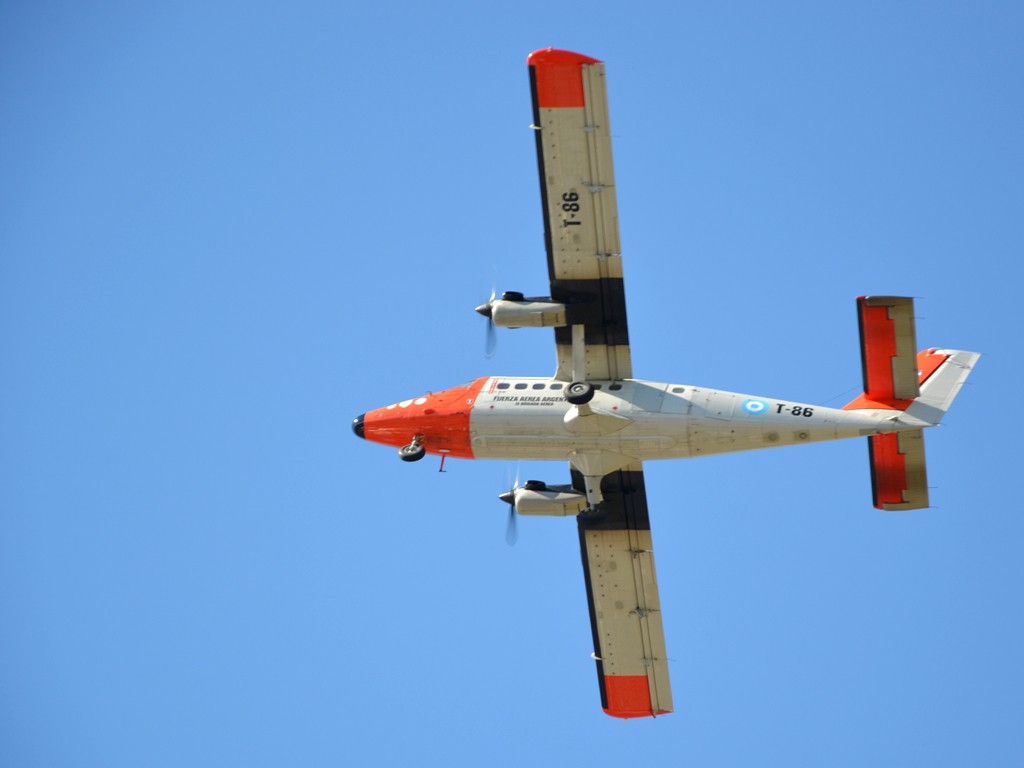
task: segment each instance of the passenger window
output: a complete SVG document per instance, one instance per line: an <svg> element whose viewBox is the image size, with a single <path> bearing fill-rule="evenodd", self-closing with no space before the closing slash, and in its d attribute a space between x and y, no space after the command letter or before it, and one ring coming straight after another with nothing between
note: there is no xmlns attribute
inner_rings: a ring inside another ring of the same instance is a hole
<svg viewBox="0 0 1024 768"><path fill-rule="evenodd" d="M609 389L615 391L621 390L623 385L618 383L614 383L610 385Z"/></svg>
<svg viewBox="0 0 1024 768"><path fill-rule="evenodd" d="M545 384L541 383L534 383L531 387L535 390L543 389L545 388Z"/></svg>
<svg viewBox="0 0 1024 768"><path fill-rule="evenodd" d="M524 382L519 382L514 385L516 390L521 390L526 389L528 385Z"/></svg>
<svg viewBox="0 0 1024 768"><path fill-rule="evenodd" d="M673 392L671 393L682 393L686 390L685 389L684 387L673 387L671 391Z"/></svg>
<svg viewBox="0 0 1024 768"><path fill-rule="evenodd" d="M563 384L559 382L555 382L550 385L551 390L560 390L563 388Z"/></svg>
<svg viewBox="0 0 1024 768"><path fill-rule="evenodd" d="M504 389L508 389L510 385L508 382L501 382L497 384L497 389L504 390Z"/></svg>

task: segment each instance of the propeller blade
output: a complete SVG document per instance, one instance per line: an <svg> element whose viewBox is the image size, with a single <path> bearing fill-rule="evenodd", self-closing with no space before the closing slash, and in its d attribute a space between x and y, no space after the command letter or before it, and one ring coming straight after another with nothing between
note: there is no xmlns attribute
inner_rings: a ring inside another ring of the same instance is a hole
<svg viewBox="0 0 1024 768"><path fill-rule="evenodd" d="M506 543L510 546L514 546L518 539L518 528L517 521L518 517L514 505L510 505L505 537Z"/></svg>
<svg viewBox="0 0 1024 768"><path fill-rule="evenodd" d="M487 320L485 340L485 358L492 358L494 355L496 350L497 338L494 324L492 319L488 315Z"/></svg>
<svg viewBox="0 0 1024 768"><path fill-rule="evenodd" d="M509 490L498 497L509 505L509 513L506 526L505 540L508 545L513 546L517 542L518 536L518 516L515 506L515 491L519 488L520 472L520 468L517 463L515 479Z"/></svg>
<svg viewBox="0 0 1024 768"><path fill-rule="evenodd" d="M497 341L495 328L492 317L492 309L496 294L496 287L492 287L491 293L487 302L482 304L475 308L475 311L487 318L487 324L485 332L485 358L491 358L495 354Z"/></svg>

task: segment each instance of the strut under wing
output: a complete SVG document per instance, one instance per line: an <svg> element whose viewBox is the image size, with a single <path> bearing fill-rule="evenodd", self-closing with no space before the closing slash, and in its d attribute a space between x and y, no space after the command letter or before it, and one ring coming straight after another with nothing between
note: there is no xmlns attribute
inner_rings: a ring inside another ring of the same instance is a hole
<svg viewBox="0 0 1024 768"><path fill-rule="evenodd" d="M566 305L567 325L555 329L558 366L555 377L567 381L573 378L573 334L586 346L577 361L576 377L588 380L612 380L632 377L627 326L604 64L581 54L550 48L534 52L528 59L532 93L551 298Z"/></svg>
<svg viewBox="0 0 1024 768"><path fill-rule="evenodd" d="M602 706L606 714L624 718L651 716L668 713L673 709L642 466L637 462L604 477L601 484L604 500L600 516L592 520L583 515L577 517ZM573 486L580 490L584 489L583 475L573 470Z"/></svg>

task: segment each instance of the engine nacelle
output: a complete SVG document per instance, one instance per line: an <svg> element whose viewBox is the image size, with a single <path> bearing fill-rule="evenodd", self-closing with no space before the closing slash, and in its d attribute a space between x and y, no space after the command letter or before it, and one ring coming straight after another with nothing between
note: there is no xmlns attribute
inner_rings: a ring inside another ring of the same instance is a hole
<svg viewBox="0 0 1024 768"><path fill-rule="evenodd" d="M548 486L538 481L528 481L525 486L514 489L512 502L517 513L521 515L546 516L575 516L587 507L587 501L585 493L575 490L569 485ZM505 493L503 500L510 501Z"/></svg>
<svg viewBox="0 0 1024 768"><path fill-rule="evenodd" d="M532 300L507 300L503 298L490 302L491 318L495 326L512 328L531 327L557 327L566 325L566 308L564 304L555 302Z"/></svg>

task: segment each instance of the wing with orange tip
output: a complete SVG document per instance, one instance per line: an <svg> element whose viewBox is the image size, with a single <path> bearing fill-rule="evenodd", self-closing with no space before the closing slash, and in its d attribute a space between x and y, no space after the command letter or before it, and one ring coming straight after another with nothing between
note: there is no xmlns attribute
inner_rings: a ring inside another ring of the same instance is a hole
<svg viewBox="0 0 1024 768"><path fill-rule="evenodd" d="M572 52L550 48L533 52L528 58L532 95L551 299L566 305L568 324L555 329L558 368L554 377L562 380L613 381L632 377L604 65L596 59ZM642 467L638 462L604 476L600 484L604 500L596 517L578 516L579 535L602 707L608 715L625 718L652 716L672 712L672 700ZM573 486L585 491L583 475L573 470ZM574 341L584 346L574 365Z"/></svg>
<svg viewBox="0 0 1024 768"><path fill-rule="evenodd" d="M626 313L604 64L596 59L568 51L549 48L536 51L527 58L530 72L551 299L569 306L573 324L555 329L558 366L556 378L569 381L573 370L572 345L574 324L583 336L586 345L585 380L612 380L632 377Z"/></svg>
<svg viewBox="0 0 1024 768"><path fill-rule="evenodd" d="M673 708L662 618L642 466L636 462L603 478L601 488L604 500L600 514L594 519L582 514L577 518L602 707L607 714L623 718L654 716L671 712ZM584 488L583 475L573 470L573 484L579 491Z"/></svg>

